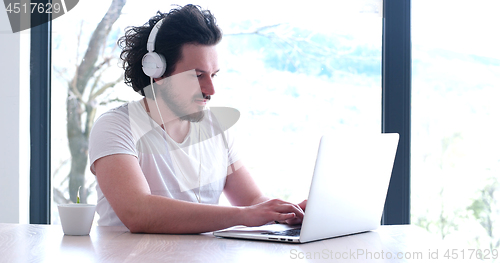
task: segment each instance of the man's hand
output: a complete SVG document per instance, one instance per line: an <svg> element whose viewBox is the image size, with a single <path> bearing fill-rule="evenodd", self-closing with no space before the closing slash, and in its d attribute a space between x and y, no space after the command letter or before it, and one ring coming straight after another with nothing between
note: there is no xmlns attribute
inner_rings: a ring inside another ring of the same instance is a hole
<svg viewBox="0 0 500 263"><path fill-rule="evenodd" d="M244 225L249 226L260 226L270 222L276 221L283 222L289 222L293 224L298 224L302 221L304 214L303 210L300 205L294 204L278 199L273 199L261 203L243 208L244 212L243 217L243 221ZM303 204L304 202L300 203Z"/></svg>
<svg viewBox="0 0 500 263"><path fill-rule="evenodd" d="M277 222L284 223L291 225L294 225L301 224L303 220L303 216L302 218L296 218L288 219L284 221L279 221ZM300 203L296 205L301 208L303 212L305 211L307 202L307 199L303 201Z"/></svg>
<svg viewBox="0 0 500 263"><path fill-rule="evenodd" d="M307 200L308 199L306 199L297 205L304 211L306 210Z"/></svg>

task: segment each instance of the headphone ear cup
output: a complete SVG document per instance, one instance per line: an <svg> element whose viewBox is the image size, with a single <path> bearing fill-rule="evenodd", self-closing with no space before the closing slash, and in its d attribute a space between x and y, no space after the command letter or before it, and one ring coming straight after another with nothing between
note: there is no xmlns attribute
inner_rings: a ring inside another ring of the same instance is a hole
<svg viewBox="0 0 500 263"><path fill-rule="evenodd" d="M142 67L144 74L152 78L157 78L162 77L167 67L165 58L162 55L155 52L148 52L143 56L142 61Z"/></svg>

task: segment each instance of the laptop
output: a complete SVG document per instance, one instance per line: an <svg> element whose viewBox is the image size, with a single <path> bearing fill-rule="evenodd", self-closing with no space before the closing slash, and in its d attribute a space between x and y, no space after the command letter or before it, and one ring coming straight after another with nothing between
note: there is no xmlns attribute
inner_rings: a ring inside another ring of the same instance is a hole
<svg viewBox="0 0 500 263"><path fill-rule="evenodd" d="M303 243L364 232L377 229L380 224L399 139L399 133L384 133L382 134L365 134L359 135L329 134L321 137L303 221L301 225L295 226L274 223L256 227L237 226L212 233L217 237L249 239L295 243Z"/></svg>

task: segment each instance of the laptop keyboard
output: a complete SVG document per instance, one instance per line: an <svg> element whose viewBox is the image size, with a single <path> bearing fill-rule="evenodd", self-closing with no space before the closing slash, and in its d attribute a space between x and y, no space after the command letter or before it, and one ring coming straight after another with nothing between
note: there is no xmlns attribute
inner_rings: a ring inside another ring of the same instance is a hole
<svg viewBox="0 0 500 263"><path fill-rule="evenodd" d="M267 235L271 235L286 236L294 236L292 237L300 236L300 234L301 228L297 228L293 229L290 229L282 231L275 231L265 232L261 234Z"/></svg>

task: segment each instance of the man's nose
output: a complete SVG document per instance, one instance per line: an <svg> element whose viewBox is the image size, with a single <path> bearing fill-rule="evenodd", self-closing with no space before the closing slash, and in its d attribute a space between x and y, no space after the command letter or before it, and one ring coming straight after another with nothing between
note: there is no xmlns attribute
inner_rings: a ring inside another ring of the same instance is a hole
<svg viewBox="0 0 500 263"><path fill-rule="evenodd" d="M205 78L202 82L201 80L200 86L202 93L208 95L213 95L215 94L215 90L213 82L213 80L211 77L207 77L209 78Z"/></svg>

